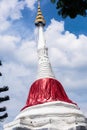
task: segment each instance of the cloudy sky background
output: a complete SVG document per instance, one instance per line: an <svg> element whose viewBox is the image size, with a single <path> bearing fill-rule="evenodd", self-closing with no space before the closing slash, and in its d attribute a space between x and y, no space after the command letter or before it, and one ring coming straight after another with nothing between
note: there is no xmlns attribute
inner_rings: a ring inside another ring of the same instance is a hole
<svg viewBox="0 0 87 130"><path fill-rule="evenodd" d="M13 121L13 120L20 111L22 107L24 107L27 97L29 89L32 83L36 80L37 70L37 66L38 62L37 57L37 40L36 29L34 25L35 16L36 16L37 7L36 0L0 0L0 60L2 60L3 65L0 69L3 75L0 79L0 86L8 85L9 87L9 91L5 93L0 94L0 96L3 95L8 94L10 97L10 101L0 104L0 106L2 106L6 105L9 116L1 125L8 122ZM49 49L49 56L52 66L54 72L58 80L61 82L70 98L71 99L78 104L78 105L87 117L87 18L82 18L84 17L79 16L73 20L69 18L65 19L65 20L58 16L54 5L50 3L50 0L43 0L41 4L42 11L47 23L45 29L45 37L47 45Z"/></svg>

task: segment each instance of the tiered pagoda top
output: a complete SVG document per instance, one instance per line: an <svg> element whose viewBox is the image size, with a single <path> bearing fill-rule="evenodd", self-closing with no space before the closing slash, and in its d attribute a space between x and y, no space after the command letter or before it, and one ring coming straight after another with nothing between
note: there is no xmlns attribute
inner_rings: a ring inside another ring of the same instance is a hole
<svg viewBox="0 0 87 130"><path fill-rule="evenodd" d="M49 102L58 101L65 102L73 104L75 104L74 102L69 99L63 87L59 81L57 81L53 73L51 65L49 60L48 53L48 48L46 47L46 43L44 37L44 30L45 22L44 18L40 9L40 1L38 0L38 10L35 22L36 27L37 25L38 31L38 42L37 46L38 62L38 72L36 81L33 83L30 89L26 103L25 107L22 110L28 107L44 103Z"/></svg>
<svg viewBox="0 0 87 130"><path fill-rule="evenodd" d="M38 26L39 26L41 23L44 27L46 23L41 11L40 6L40 0L38 0L38 8L37 15L35 21L35 25Z"/></svg>

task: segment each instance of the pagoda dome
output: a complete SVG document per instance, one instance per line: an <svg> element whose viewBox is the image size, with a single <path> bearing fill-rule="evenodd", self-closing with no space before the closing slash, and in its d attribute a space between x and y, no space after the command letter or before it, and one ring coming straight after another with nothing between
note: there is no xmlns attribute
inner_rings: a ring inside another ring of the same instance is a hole
<svg viewBox="0 0 87 130"><path fill-rule="evenodd" d="M69 99L64 89L63 88L62 84L57 80L52 78L41 78L43 79L39 79L34 82L31 86L28 96L25 107L22 109L22 110L28 107L36 105L41 104L48 102L59 101L61 101L74 104L76 105L74 102Z"/></svg>

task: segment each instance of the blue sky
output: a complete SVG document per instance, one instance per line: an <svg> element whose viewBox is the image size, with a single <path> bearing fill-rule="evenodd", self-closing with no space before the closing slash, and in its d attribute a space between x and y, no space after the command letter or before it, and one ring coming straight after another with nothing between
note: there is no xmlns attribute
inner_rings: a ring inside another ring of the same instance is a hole
<svg viewBox="0 0 87 130"><path fill-rule="evenodd" d="M0 58L2 61L3 65L4 66L0 67L0 71L2 71L3 75L0 80L0 85L8 85L9 87L9 92L6 93L10 95L10 101L9 101L5 103L7 107L9 116L5 121L4 123L7 123L13 120L17 115L20 111L20 110L25 104L29 89L32 83L36 80L37 70L37 66L38 62L37 57L37 41L36 32L37 32L35 27L34 22L37 10L37 5L36 0L19 0L21 1L15 0L2 0L0 2ZM75 102L76 102L86 116L87 116L87 61L87 57L86 59L87 53L87 17L83 17L79 16L77 18L73 19L68 18L64 19L57 15L57 12L55 8L55 5L50 3L50 0L42 0L41 3L41 9L45 18L46 22L46 27L45 25L44 33L47 45L49 49L49 56L52 66L54 72L57 79L61 82L69 97ZM4 103L1 104L3 107Z"/></svg>

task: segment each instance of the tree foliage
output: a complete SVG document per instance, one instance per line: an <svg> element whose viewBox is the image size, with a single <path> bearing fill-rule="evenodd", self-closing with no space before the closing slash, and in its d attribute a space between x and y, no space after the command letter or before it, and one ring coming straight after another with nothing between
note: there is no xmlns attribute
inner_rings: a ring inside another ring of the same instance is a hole
<svg viewBox="0 0 87 130"><path fill-rule="evenodd" d="M0 97L0 103L4 101L5 101L9 100L9 96L3 96L5 97Z"/></svg>
<svg viewBox="0 0 87 130"><path fill-rule="evenodd" d="M3 121L7 116L8 118L8 115L6 111L7 110L5 106L4 107L0 107L0 114L1 112L0 117L0 121ZM0 93L4 92L9 90L8 86L2 86L4 87L0 87ZM5 101L9 100L9 96L3 96L5 97L0 97L0 103L4 102ZM0 66L2 66L1 60L0 62ZM0 71L0 76L2 76L2 73ZM4 112L4 113L3 114L3 112Z"/></svg>
<svg viewBox="0 0 87 130"><path fill-rule="evenodd" d="M0 117L0 121L1 121L7 117L8 117L8 114L6 113L1 116Z"/></svg>
<svg viewBox="0 0 87 130"><path fill-rule="evenodd" d="M87 16L87 0L51 0L52 3L56 3L56 8L58 12L58 14L62 16L64 18L66 18L68 15L70 18L74 18L78 15L85 16Z"/></svg>
<svg viewBox="0 0 87 130"><path fill-rule="evenodd" d="M5 87L0 88L0 92L8 91L9 90L8 86L3 86Z"/></svg>

